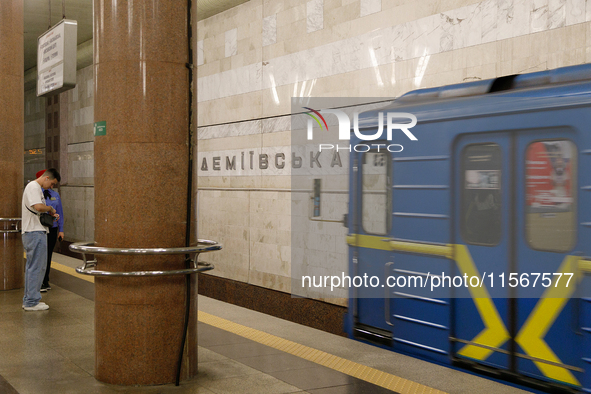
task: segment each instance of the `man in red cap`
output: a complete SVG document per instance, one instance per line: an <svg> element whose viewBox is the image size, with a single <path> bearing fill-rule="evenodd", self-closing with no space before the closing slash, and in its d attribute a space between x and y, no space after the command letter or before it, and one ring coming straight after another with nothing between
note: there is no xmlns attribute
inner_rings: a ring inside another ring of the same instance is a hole
<svg viewBox="0 0 591 394"><path fill-rule="evenodd" d="M46 270L40 292L46 292L51 289L49 282L49 278L51 266L51 261L54 248L58 238L61 242L64 237L63 227L64 225L64 221L63 210L61 200L59 193L52 188L42 190L44 195L46 205L53 207L57 212L59 216L59 220L54 221L53 226L48 229L49 231L47 237L47 259ZM44 174L46 170L42 170L36 173L37 179Z"/></svg>
<svg viewBox="0 0 591 394"><path fill-rule="evenodd" d="M22 242L26 252L25 284L25 288L22 308L26 311L41 311L50 308L47 304L40 302L41 298L40 290L45 272L46 267L47 249L47 234L48 230L40 223L39 213L49 212L54 218L59 219L59 216L54 208L46 205L42 190L52 188L60 181L61 177L57 170L53 169L49 169L34 181L29 182L23 191L22 206Z"/></svg>

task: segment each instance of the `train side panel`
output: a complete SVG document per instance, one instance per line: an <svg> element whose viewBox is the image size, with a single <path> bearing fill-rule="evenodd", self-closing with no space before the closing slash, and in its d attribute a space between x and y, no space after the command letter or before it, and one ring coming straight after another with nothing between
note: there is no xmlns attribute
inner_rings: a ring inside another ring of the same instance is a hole
<svg viewBox="0 0 591 394"><path fill-rule="evenodd" d="M445 364L464 365L477 364L516 376L591 392L591 205L591 84L574 84L522 91L514 105L502 100L497 108L480 97L455 105L448 100L442 104L453 116L446 117L429 106L405 105L397 111L415 113L419 122L413 130L420 140L405 144L403 152L387 154L387 169L381 169L389 202L377 210L384 211L386 227L381 232L372 227L363 204L379 206L381 200L372 198L365 179L376 180L375 169L366 163L383 153L371 152L352 153L349 223L350 271L359 274L370 272L389 282L384 290L365 293L363 289L351 290L347 328L351 336L377 342L390 349ZM465 275L489 279L478 287L454 286L432 290L432 279ZM568 287L563 283L569 275L573 278ZM522 79L536 82L539 75Z"/></svg>

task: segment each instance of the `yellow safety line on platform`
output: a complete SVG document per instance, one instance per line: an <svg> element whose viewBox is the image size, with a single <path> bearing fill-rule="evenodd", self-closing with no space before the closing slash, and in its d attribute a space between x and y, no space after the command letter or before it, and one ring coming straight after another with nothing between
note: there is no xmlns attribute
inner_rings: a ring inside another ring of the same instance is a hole
<svg viewBox="0 0 591 394"><path fill-rule="evenodd" d="M438 393L445 394L444 392L373 368L309 347L248 327L230 321L198 310L198 320L202 322L249 339L262 344L296 356L379 386L402 394L419 394Z"/></svg>
<svg viewBox="0 0 591 394"><path fill-rule="evenodd" d="M60 264L52 260L51 265L51 269L54 269L63 272L67 274L78 278L89 282L94 283L94 278L93 276L78 274L80 273L76 272L74 268Z"/></svg>

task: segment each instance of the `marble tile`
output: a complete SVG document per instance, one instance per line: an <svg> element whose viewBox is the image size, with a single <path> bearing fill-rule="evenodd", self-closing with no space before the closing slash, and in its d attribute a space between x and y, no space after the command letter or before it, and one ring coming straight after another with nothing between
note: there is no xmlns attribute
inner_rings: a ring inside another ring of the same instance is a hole
<svg viewBox="0 0 591 394"><path fill-rule="evenodd" d="M307 32L310 33L319 30L323 29L324 25L324 0L311 0L306 3L307 27Z"/></svg>
<svg viewBox="0 0 591 394"><path fill-rule="evenodd" d="M520 1L510 0L500 0L497 5L497 40L502 40L513 37L514 35L513 31L515 26L514 21L515 3L520 3Z"/></svg>
<svg viewBox="0 0 591 394"><path fill-rule="evenodd" d="M532 4L530 18L530 32L533 33L543 31L548 29L549 25L549 0L532 0Z"/></svg>
<svg viewBox="0 0 591 394"><path fill-rule="evenodd" d="M482 23L482 18L478 4L473 4L468 6L463 7L456 10L454 15L455 19L454 24L453 35L454 49L458 49L480 44L482 33L481 29Z"/></svg>
<svg viewBox="0 0 591 394"><path fill-rule="evenodd" d="M287 115L289 116L285 116L265 119L262 120L262 133L269 133L287 131L291 130L291 116Z"/></svg>
<svg viewBox="0 0 591 394"><path fill-rule="evenodd" d="M298 78L303 73L301 70L301 65L298 57L294 55L286 55L263 63L262 72L262 83L263 89L267 89L281 85L287 84L291 78ZM291 59L291 73L281 72L286 70L290 61Z"/></svg>
<svg viewBox="0 0 591 394"><path fill-rule="evenodd" d="M439 23L440 19L439 15L433 15L429 17L419 19L416 23L417 35L411 48L413 49L409 54L411 59L412 58L428 55L435 54L440 52L441 38L443 32L442 27ZM474 37L480 42L481 38L479 37Z"/></svg>
<svg viewBox="0 0 591 394"><path fill-rule="evenodd" d="M233 56L237 54L237 28L236 28L225 32L225 57L228 57Z"/></svg>
<svg viewBox="0 0 591 394"><path fill-rule="evenodd" d="M263 18L263 22L262 45L266 46L277 43L277 16L278 15L274 14Z"/></svg>
<svg viewBox="0 0 591 394"><path fill-rule="evenodd" d="M94 203L94 187L84 187L84 200L85 204L84 209L84 226L85 224L83 236L85 240L94 240Z"/></svg>
<svg viewBox="0 0 591 394"><path fill-rule="evenodd" d="M39 149L45 147L45 118L37 119L25 123L24 127L25 133L25 149Z"/></svg>
<svg viewBox="0 0 591 394"><path fill-rule="evenodd" d="M585 11L586 7L585 0L566 0L566 24L567 26L579 23L585 22Z"/></svg>
<svg viewBox="0 0 591 394"><path fill-rule="evenodd" d="M72 97L72 101L73 103L78 101L79 97L78 96L78 88L79 84L77 83L76 87L71 91Z"/></svg>
<svg viewBox="0 0 591 394"><path fill-rule="evenodd" d="M254 120L250 121L207 127L198 128L198 139L202 140L218 138L235 137L240 136L261 134L261 124L262 120Z"/></svg>
<svg viewBox="0 0 591 394"><path fill-rule="evenodd" d="M381 11L382 7L382 0L360 0L360 17L362 17L379 12Z"/></svg>
<svg viewBox="0 0 591 394"><path fill-rule="evenodd" d="M211 75L206 77L198 78L198 102L213 100L220 98L241 94L254 91L261 89L262 81L262 63L258 62L253 64Z"/></svg>
<svg viewBox="0 0 591 394"><path fill-rule="evenodd" d="M566 23L566 0L548 0L548 20L549 22L548 29L553 29L557 28L564 27Z"/></svg>
<svg viewBox="0 0 591 394"><path fill-rule="evenodd" d="M444 52L446 51L450 51L454 49L454 35L456 28L453 26L458 23L457 19L455 17L455 10L445 13L440 14L440 23L442 31L441 35L440 44L440 51Z"/></svg>
<svg viewBox="0 0 591 394"><path fill-rule="evenodd" d="M497 17L498 11L497 2L494 0L483 0L478 6L480 10L482 23L481 27L481 31L482 43L486 43L496 41L497 37Z"/></svg>
<svg viewBox="0 0 591 394"><path fill-rule="evenodd" d="M276 14L282 11L288 6L290 6L284 1L263 0L263 14L265 17L274 14Z"/></svg>
<svg viewBox="0 0 591 394"><path fill-rule="evenodd" d="M303 66L301 70L303 74L303 80L311 82L308 83L313 83L313 80L330 75L332 70L332 65L326 60L325 55L326 57L325 47L319 47L315 48L311 48L304 52L304 58L300 64Z"/></svg>
<svg viewBox="0 0 591 394"><path fill-rule="evenodd" d="M81 108L78 110L74 110L72 114L73 116L73 123L74 127L82 126L86 125L90 125L94 123L94 106L89 106L87 107Z"/></svg>
<svg viewBox="0 0 591 394"><path fill-rule="evenodd" d="M513 33L511 37L516 37L529 34L530 33L531 23L530 19L531 17L531 9L533 0L528 0L518 1L514 0L513 7L512 31Z"/></svg>
<svg viewBox="0 0 591 394"><path fill-rule="evenodd" d="M410 58L409 48L412 48L413 36L415 32L410 29L410 24L400 24L392 27L388 35L391 37L390 52L390 62L398 62L406 60Z"/></svg>
<svg viewBox="0 0 591 394"><path fill-rule="evenodd" d="M81 155L77 155L77 159L72 159L68 166L71 168L71 176L73 181L80 178L94 178L94 160L92 152L88 152L87 154Z"/></svg>
<svg viewBox="0 0 591 394"><path fill-rule="evenodd" d="M87 86L86 93L86 98L94 97L93 96L93 83L92 79L86 81L86 88Z"/></svg>
<svg viewBox="0 0 591 394"><path fill-rule="evenodd" d="M204 40L199 40L197 43L197 65L200 66L204 64Z"/></svg>

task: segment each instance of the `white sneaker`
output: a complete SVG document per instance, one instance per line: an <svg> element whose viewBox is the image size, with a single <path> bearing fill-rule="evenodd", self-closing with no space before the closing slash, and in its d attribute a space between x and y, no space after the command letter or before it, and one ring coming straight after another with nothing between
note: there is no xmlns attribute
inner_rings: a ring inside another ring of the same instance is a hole
<svg viewBox="0 0 591 394"><path fill-rule="evenodd" d="M41 311L49 309L49 306L46 304L42 302L40 302L36 305L31 307L27 307L23 305L22 308L26 311Z"/></svg>
<svg viewBox="0 0 591 394"><path fill-rule="evenodd" d="M47 305L43 302L40 302L36 305ZM25 307L25 305L22 305L23 310Z"/></svg>

